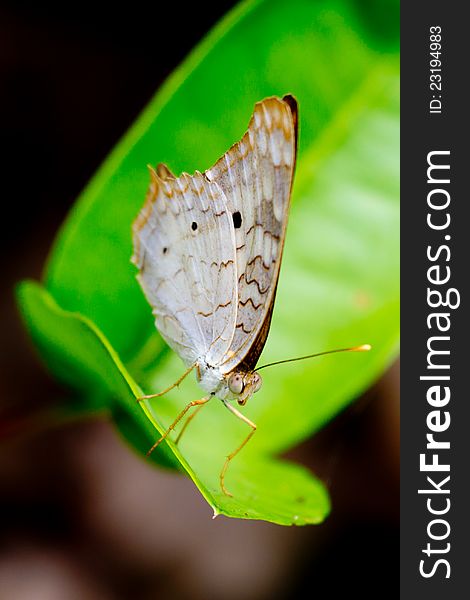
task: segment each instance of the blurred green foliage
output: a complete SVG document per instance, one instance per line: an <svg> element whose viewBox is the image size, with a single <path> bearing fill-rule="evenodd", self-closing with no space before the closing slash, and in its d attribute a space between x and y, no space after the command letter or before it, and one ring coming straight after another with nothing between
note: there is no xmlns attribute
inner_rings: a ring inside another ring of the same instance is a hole
<svg viewBox="0 0 470 600"><path fill-rule="evenodd" d="M177 449L170 440L152 455L153 462L186 470L216 513L237 517L263 519L282 524L319 523L329 512L329 497L323 485L310 472L275 456L311 435L369 385L383 371L397 352L399 321L399 35L398 2L373 3L363 0L267 0L243 3L230 13L176 70L96 174L76 204L58 236L48 262L43 285L25 281L19 288L19 301L27 326L52 372L109 412L128 441L141 453L147 449L188 401L202 396L194 381L187 381L173 393L140 406L135 400L141 393L161 390L182 374L182 362L166 348L155 329L149 307L135 279L135 270L131 263L131 224L143 203L148 182L147 163L166 162L174 172L205 170L245 132L254 103L269 95L295 94L300 105L300 144L292 207L272 329L261 363L364 342L373 344L372 353L341 355L276 367L263 372L265 385L243 410L259 425L255 437L230 466L226 481L233 498L221 494L218 477L225 456L242 441L247 429L214 399L194 420Z"/></svg>

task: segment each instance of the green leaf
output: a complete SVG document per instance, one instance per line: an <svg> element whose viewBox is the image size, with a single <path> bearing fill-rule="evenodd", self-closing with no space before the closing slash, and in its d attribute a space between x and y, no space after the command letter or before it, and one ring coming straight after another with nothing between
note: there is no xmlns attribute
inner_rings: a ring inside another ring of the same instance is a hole
<svg viewBox="0 0 470 600"><path fill-rule="evenodd" d="M142 453L149 449L155 436L155 429L162 433L166 430L158 416L152 417L153 411L144 403L136 402L142 392L116 354L105 337L93 323L79 314L66 311L60 308L46 290L34 282L25 282L18 287L18 297L30 331L47 362L56 370L60 367L60 377L67 382L71 376L85 376L84 385L104 386L111 393L109 408L122 432ZM303 524L320 522L329 511L329 501L323 486L304 469L284 461L258 457L237 462L232 471L234 498L228 497L221 492L218 475L221 468L214 470L210 454L213 448L193 439L189 452L190 464L172 441L159 447L152 455L152 460L167 466L180 465L190 476L214 510L214 515L221 514L243 518L261 519L266 518L280 524ZM171 419L167 405L167 410L160 412Z"/></svg>
<svg viewBox="0 0 470 600"><path fill-rule="evenodd" d="M222 496L217 478L226 455L239 445L247 433L245 425L234 418L218 401L211 402L191 424L177 449L171 441L156 452L153 460L168 465L177 463L188 472L215 511L230 516L264 519L283 524L319 522L328 513L328 499L322 485L303 469L271 458L311 435L362 391L383 371L397 352L399 299L398 282L399 116L397 3L388 1L390 18L387 22L361 1L268 0L244 3L224 19L174 73L94 177L75 206L58 237L48 263L45 280L48 293L27 283L20 295L21 307L35 338L51 369L60 377L108 406L121 431L139 451L145 451L188 402L202 396L194 381L185 381L181 388L140 408L134 400L142 385L146 392L165 388L183 372L182 363L161 341L129 260L131 253L130 226L143 202L148 181L146 163L166 162L174 172L205 170L244 133L255 102L267 96L294 93L300 104L300 147L285 251L271 333L260 364L328 349L366 343L374 345L372 353L341 355L274 367L263 371L264 387L243 410L259 426L255 436L230 465L226 481L235 498Z"/></svg>

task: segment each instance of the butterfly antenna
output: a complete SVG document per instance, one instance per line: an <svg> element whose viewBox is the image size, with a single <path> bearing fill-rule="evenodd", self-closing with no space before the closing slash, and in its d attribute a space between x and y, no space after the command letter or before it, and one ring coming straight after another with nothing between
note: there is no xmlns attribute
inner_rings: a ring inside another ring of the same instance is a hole
<svg viewBox="0 0 470 600"><path fill-rule="evenodd" d="M371 345L367 344L363 344L363 345L347 348L338 349L326 351L318 353L295 358L281 360L263 365L260 367L255 369L254 371L258 371L267 367L285 363L299 361L303 360L317 357L329 354L337 353L342 352L363 352L371 350Z"/></svg>

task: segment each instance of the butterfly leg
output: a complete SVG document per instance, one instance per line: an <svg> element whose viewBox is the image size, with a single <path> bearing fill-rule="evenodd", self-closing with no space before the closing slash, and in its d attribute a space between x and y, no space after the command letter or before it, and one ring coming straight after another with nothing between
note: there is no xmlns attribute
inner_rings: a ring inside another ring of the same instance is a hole
<svg viewBox="0 0 470 600"><path fill-rule="evenodd" d="M176 446L179 442L183 434L191 421L203 407L205 405L200 405L188 416L175 440L175 442Z"/></svg>
<svg viewBox="0 0 470 600"><path fill-rule="evenodd" d="M192 407L197 406L199 407L204 404L208 402L213 396L207 396L198 400L192 401L184 408L165 432L149 450L146 455L148 456L159 446L162 441L164 441L179 422Z"/></svg>
<svg viewBox="0 0 470 600"><path fill-rule="evenodd" d="M177 381L167 388L160 392L155 394L144 395L137 398L137 402L141 402L141 401L155 398L163 396L176 387L182 382L193 369L198 367L197 363L195 363L189 367Z"/></svg>
<svg viewBox="0 0 470 600"><path fill-rule="evenodd" d="M227 489L224 482L225 476L228 466L230 462L242 449L248 442L254 434L257 428L256 424L254 423L241 413L233 406L227 402L224 401L224 405L238 418L250 426L252 429L251 431L237 449L227 456L223 467L220 473L220 485L222 490L225 495L232 497L233 495Z"/></svg>

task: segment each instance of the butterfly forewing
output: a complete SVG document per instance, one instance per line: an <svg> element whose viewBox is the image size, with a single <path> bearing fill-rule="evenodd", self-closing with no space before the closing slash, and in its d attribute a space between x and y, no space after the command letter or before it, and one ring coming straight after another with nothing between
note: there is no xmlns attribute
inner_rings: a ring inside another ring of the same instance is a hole
<svg viewBox="0 0 470 600"><path fill-rule="evenodd" d="M227 200L228 207L232 214L235 232L237 265L237 314L234 334L231 345L221 364L221 371L229 372L242 362L246 368L254 368L266 340L272 313L286 230L296 153L297 131L297 108L295 100L290 96L283 99L269 98L257 104L247 132L206 174L209 179L220 186Z"/></svg>

